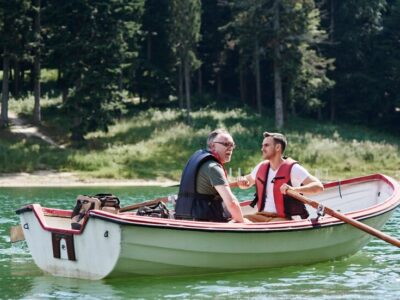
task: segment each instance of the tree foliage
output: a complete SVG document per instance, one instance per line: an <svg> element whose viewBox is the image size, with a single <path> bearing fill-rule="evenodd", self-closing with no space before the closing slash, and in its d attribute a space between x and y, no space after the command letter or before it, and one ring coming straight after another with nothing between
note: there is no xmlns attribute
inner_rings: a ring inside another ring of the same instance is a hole
<svg viewBox="0 0 400 300"><path fill-rule="evenodd" d="M113 120L120 115L123 106L120 83L124 68L132 64L137 45L129 44L138 33L143 4L143 1L114 0L106 2L100 1L88 2L83 0L49 4L48 10L52 15L52 33L51 42L54 48L52 55L56 56L60 55L65 58L58 67L62 70L64 85L68 89L67 98L63 105L63 109L71 119L71 136L73 141L83 141L85 133L98 129L106 130Z"/></svg>
<svg viewBox="0 0 400 300"><path fill-rule="evenodd" d="M31 3L27 0L13 0L15 1L0 0L0 16L1 20L0 25L0 38L2 46L0 50L2 54L2 69L3 73L2 80L1 118L0 121L0 126L4 127L8 127L8 104L10 89L10 75L11 65L14 61L17 65L19 60L31 59L30 51L33 45L28 43L32 40L29 34L31 31L31 19L29 13L31 9ZM16 82L19 77L19 72L14 77L14 82ZM15 91L16 96L18 96L18 91Z"/></svg>
<svg viewBox="0 0 400 300"><path fill-rule="evenodd" d="M275 127L282 128L287 119L297 115L336 122L369 123L398 133L400 121L400 58L398 52L399 44L400 0L219 0L215 1L187 0L123 0L96 1L0 0L0 23L2 86L1 123L7 125L9 93L16 99L34 92L38 101L41 94L52 97L59 96L64 100L59 107L68 119L71 140L82 141L88 132L100 129L105 130L120 116L127 103L149 106L174 106L178 104L189 121L192 108L214 105L234 107L246 105L264 117L275 118ZM57 82L51 86L46 82L38 82L40 67L49 70L57 70ZM40 101L37 102L35 119L40 119Z"/></svg>
<svg viewBox="0 0 400 300"><path fill-rule="evenodd" d="M140 50L131 70L135 76L130 78L128 85L129 90L139 95L140 99L146 99L152 105L164 103L168 103L169 96L175 92L175 82L173 79L173 72L174 66L172 50L169 44L168 27L167 25L170 20L169 12L170 4L170 0L147 0L145 3L140 39ZM157 89L154 89L154 82L157 82Z"/></svg>
<svg viewBox="0 0 400 300"><path fill-rule="evenodd" d="M201 13L201 4L200 0L171 0L170 3L171 7L170 26L170 39L173 53L175 54L175 59L178 71L179 93L180 106L183 108L183 90L185 94L185 108L186 110L188 123L190 123L191 101L191 71L199 66L199 62L197 58L195 50L200 39Z"/></svg>

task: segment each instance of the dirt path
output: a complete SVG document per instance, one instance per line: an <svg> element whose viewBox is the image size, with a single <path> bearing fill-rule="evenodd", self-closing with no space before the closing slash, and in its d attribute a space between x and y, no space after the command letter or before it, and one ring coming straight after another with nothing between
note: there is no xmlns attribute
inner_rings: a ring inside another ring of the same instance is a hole
<svg viewBox="0 0 400 300"><path fill-rule="evenodd" d="M58 148L63 148L63 146L56 143L48 136L39 131L38 127L28 123L24 120L18 117L16 113L9 111L10 130L11 132L23 135L27 137L35 137L40 139L44 141L49 144Z"/></svg>
<svg viewBox="0 0 400 300"><path fill-rule="evenodd" d="M76 174L69 172L43 171L39 171L32 173L18 173L0 174L0 187L61 187L84 186L168 186L178 184L174 181L164 180L151 180L129 179L82 179ZM64 148L63 146L56 143L48 136L43 133L35 126L18 117L16 113L9 111L10 131L27 137L36 137L53 146L60 148Z"/></svg>

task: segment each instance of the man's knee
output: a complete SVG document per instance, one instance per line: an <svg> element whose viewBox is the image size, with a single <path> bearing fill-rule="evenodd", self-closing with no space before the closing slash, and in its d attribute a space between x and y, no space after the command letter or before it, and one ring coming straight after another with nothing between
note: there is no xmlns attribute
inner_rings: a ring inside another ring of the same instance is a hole
<svg viewBox="0 0 400 300"><path fill-rule="evenodd" d="M274 216L268 216L265 214L261 213L258 213L249 215L245 215L244 217L253 222L265 222L282 221L288 221L286 220L288 219Z"/></svg>
<svg viewBox="0 0 400 300"><path fill-rule="evenodd" d="M250 215L245 215L244 218L246 218L252 222L269 222L272 218L273 217L269 217L258 214L254 214Z"/></svg>

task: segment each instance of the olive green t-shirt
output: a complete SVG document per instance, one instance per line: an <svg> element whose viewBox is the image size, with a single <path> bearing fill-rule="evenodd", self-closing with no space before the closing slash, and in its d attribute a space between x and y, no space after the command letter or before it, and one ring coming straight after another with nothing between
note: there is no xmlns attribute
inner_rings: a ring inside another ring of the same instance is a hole
<svg viewBox="0 0 400 300"><path fill-rule="evenodd" d="M223 168L220 164L213 160L209 160L202 164L198 172L196 180L196 188L198 193L203 194L213 195L217 195L218 193L214 187L218 185L230 185L227 179Z"/></svg>

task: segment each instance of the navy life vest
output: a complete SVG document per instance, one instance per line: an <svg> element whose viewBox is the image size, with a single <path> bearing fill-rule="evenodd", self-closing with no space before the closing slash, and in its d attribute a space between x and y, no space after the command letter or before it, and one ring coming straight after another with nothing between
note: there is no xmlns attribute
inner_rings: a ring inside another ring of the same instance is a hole
<svg viewBox="0 0 400 300"><path fill-rule="evenodd" d="M205 150L198 150L190 158L181 176L180 186L175 208L175 218L180 219L204 221L223 222L227 221L224 215L224 212L222 204L222 199L218 194L216 195L201 194L197 192L196 187L197 174L202 164L210 160L217 161L211 153Z"/></svg>

